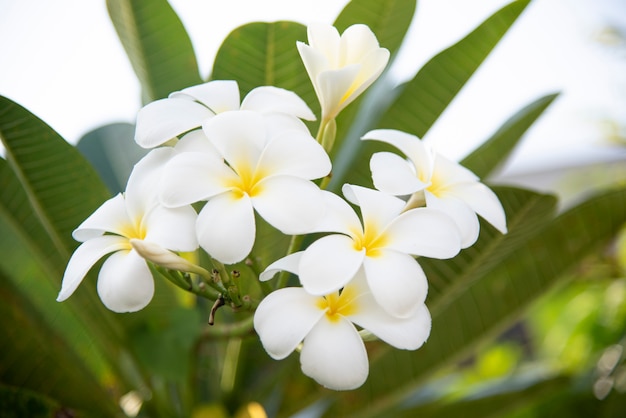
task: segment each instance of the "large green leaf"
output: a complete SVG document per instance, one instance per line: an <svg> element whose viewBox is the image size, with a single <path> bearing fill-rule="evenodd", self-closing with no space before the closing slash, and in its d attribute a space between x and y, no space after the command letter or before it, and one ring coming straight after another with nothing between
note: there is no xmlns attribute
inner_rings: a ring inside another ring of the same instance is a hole
<svg viewBox="0 0 626 418"><path fill-rule="evenodd" d="M483 178L488 176L502 165L528 129L536 121L558 96L558 94L550 94L536 100L526 106L509 119L485 142L464 159L461 164L475 173L478 177Z"/></svg>
<svg viewBox="0 0 626 418"><path fill-rule="evenodd" d="M98 172L112 194L124 191L129 176L134 166L143 156L147 154L147 150L140 147L134 142L134 125L123 123L116 123L100 127L84 135L77 144L77 148L90 162Z"/></svg>
<svg viewBox="0 0 626 418"><path fill-rule="evenodd" d="M369 130L375 128L397 129L422 137L440 116L526 7L530 0L518 0L502 8L459 42L439 53L423 66L413 79L391 93L393 101L387 109L382 109L374 104L373 109L356 129L351 130L335 153L331 189L338 189L345 182L361 184L367 184L369 177L368 156L375 152L388 149L381 143L372 140L364 143L359 140L360 136ZM385 103L386 97L377 99Z"/></svg>
<svg viewBox="0 0 626 418"><path fill-rule="evenodd" d="M306 41L306 28L299 23L283 21L269 23L261 22L249 23L238 28L231 32L221 45L215 59L211 79L237 80L241 92L243 96L256 87L270 85L294 91L319 115L319 108L314 91L296 47L296 41Z"/></svg>
<svg viewBox="0 0 626 418"><path fill-rule="evenodd" d="M142 87L142 98L145 103L165 97L170 93L202 82L199 72L197 62L190 39L182 23L172 8L166 0L107 0L107 7L112 21Z"/></svg>
<svg viewBox="0 0 626 418"><path fill-rule="evenodd" d="M418 351L383 350L373 363L368 381L360 391L365 396L362 400L364 409L357 412L358 416L381 416L436 371L451 364L478 344L510 324L525 307L570 272L587 255L592 253L609 240L626 220L626 190L617 190L595 196L560 216L542 228L528 240L475 280L474 284L458 294L443 310L433 316L433 328L429 341ZM342 410L347 411L354 408L342 403ZM394 383L391 391L389 381ZM365 399L374 399L370 404Z"/></svg>

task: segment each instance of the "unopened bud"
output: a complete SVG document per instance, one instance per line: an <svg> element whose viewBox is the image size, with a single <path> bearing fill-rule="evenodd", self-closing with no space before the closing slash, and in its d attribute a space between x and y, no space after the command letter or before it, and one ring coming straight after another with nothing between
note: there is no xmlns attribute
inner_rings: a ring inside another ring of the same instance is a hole
<svg viewBox="0 0 626 418"><path fill-rule="evenodd" d="M147 260L152 262L157 265L172 270L199 274L204 276L209 275L207 271L201 267L194 264L180 256L153 243L137 239L130 239L130 243L135 251L141 256Z"/></svg>

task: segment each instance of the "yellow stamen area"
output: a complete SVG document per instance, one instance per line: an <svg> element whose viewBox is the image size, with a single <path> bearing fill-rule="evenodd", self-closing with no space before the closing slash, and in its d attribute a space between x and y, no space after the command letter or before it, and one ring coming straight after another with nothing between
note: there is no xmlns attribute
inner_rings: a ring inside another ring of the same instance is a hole
<svg viewBox="0 0 626 418"><path fill-rule="evenodd" d="M357 295L355 289L347 285L342 291L324 296L319 298L316 305L322 310L326 310L326 315L329 320L335 322L339 320L342 317L353 315L358 312L358 303L354 300Z"/></svg>
<svg viewBox="0 0 626 418"><path fill-rule="evenodd" d="M262 186L258 184L266 175L260 170L253 170L245 165L241 165L235 170L237 174L237 178L226 182L225 186L231 188L236 198L241 198L246 194L251 197L254 197L262 192Z"/></svg>
<svg viewBox="0 0 626 418"><path fill-rule="evenodd" d="M120 229L120 234L125 237L129 239L135 239L144 240L146 236L147 232L146 228L143 222L143 219L135 219L132 223L124 224Z"/></svg>
<svg viewBox="0 0 626 418"><path fill-rule="evenodd" d="M379 233L378 228L375 226L370 224L365 226L364 233L353 233L353 245L355 250L358 251L365 249L367 257L376 257L381 255L381 249L385 247L387 243L387 237L383 234Z"/></svg>
<svg viewBox="0 0 626 418"><path fill-rule="evenodd" d="M440 197L445 193L446 185L441 180L437 178L437 176L433 174L433 175L430 180L430 184L427 188L428 191L434 195L438 197Z"/></svg>

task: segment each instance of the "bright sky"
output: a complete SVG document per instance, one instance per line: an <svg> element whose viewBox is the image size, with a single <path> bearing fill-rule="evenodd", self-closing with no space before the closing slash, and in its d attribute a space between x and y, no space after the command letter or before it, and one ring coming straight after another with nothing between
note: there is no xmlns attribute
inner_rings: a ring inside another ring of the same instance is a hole
<svg viewBox="0 0 626 418"><path fill-rule="evenodd" d="M510 171L564 164L568 161L620 155L626 160L623 150L607 145L606 120L619 121L623 137L626 123L626 8L622 0L534 0L500 45L429 133L441 152L455 159L461 158L483 141L521 107L542 95L556 91L564 92L553 107L530 132L512 163ZM70 142L75 144L85 132L105 124L120 121L133 122L140 105L138 84L107 14L105 1L63 0L0 0L0 93L24 106L48 123ZM313 21L332 22L347 1L331 0L244 0L216 1L170 0L191 36L203 75L207 76L216 51L223 38L238 25L252 21L294 20L306 24ZM421 0L409 40L393 71L399 79L408 79L434 54L459 39L508 1L504 0ZM606 27L622 28L622 37L609 37Z"/></svg>

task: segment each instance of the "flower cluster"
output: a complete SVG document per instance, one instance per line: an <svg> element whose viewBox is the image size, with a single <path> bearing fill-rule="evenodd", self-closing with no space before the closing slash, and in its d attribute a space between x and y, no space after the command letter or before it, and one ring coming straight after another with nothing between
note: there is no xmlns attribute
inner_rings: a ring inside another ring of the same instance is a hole
<svg viewBox="0 0 626 418"><path fill-rule="evenodd" d="M131 312L144 308L153 297L154 287L150 263L171 272L198 274L219 293L219 299L239 308L244 305L223 266L249 259L255 245L257 216L285 235L299 236L315 233L322 236L304 249L294 244L290 253L264 267L258 278L262 283L271 280L279 271L297 275L302 286L286 287L282 280L258 303L248 304L254 312L254 327L267 353L278 360L298 349L303 372L330 389L345 390L361 386L368 376L368 358L362 335L366 332L399 349L416 350L427 340L432 323L426 303L428 281L416 257L449 258L476 242L479 230L478 214L503 233L507 232L504 212L495 194L470 171L436 153L417 137L395 130L376 130L366 133L361 139L383 141L397 148L403 155L386 152L375 153L370 161L374 189L346 183L342 189L343 198L323 189L332 167L328 152L333 143L335 117L379 77L389 60L389 51L380 47L374 34L365 25L354 25L340 35L335 28L321 24L308 27L308 45L298 41L297 47L321 105L321 119L317 138L313 137L303 120L314 121L316 116L296 93L270 86L257 87L240 100L237 82L217 80L184 89L145 106L138 114L135 139L140 146L153 149L133 169L125 192L104 203L74 231L74 238L82 242L68 263L58 300L68 299L97 260L111 253L100 269L97 288L104 305L115 312ZM210 257L214 274L176 255L200 248Z"/></svg>

